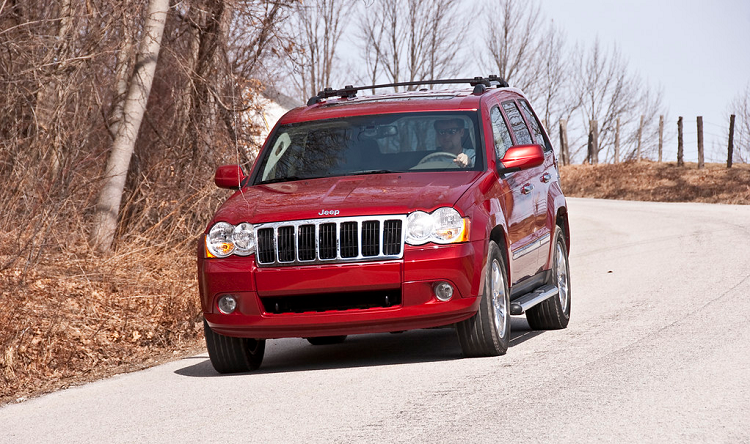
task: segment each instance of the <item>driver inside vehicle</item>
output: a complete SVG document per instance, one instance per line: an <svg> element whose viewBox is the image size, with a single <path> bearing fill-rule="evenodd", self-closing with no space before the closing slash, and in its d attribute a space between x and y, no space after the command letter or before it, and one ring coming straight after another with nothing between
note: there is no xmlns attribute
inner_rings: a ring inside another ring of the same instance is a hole
<svg viewBox="0 0 750 444"><path fill-rule="evenodd" d="M456 155L455 163L462 168L473 167L475 160L475 149L463 148L463 141L466 134L463 121L460 119L456 118L452 119L436 120L434 126L436 133L437 150L450 153Z"/></svg>

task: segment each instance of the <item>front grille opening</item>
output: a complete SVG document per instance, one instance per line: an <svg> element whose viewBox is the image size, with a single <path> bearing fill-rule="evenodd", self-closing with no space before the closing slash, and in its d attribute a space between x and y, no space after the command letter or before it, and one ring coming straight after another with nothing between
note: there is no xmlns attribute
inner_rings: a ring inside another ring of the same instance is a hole
<svg viewBox="0 0 750 444"><path fill-rule="evenodd" d="M257 249L258 260L262 263L271 263L275 261L274 231L272 228L266 228L258 230Z"/></svg>
<svg viewBox="0 0 750 444"><path fill-rule="evenodd" d="M298 249L299 261L310 261L315 260L316 256L315 233L315 225L303 225L299 227L298 242L299 244Z"/></svg>
<svg viewBox="0 0 750 444"><path fill-rule="evenodd" d="M402 224L400 220L386 220L384 224L383 237L383 253L387 255L397 255L401 253L401 246Z"/></svg>
<svg viewBox="0 0 750 444"><path fill-rule="evenodd" d="M336 223L326 223L320 225L319 241L320 245L320 259L336 259L337 249Z"/></svg>
<svg viewBox="0 0 750 444"><path fill-rule="evenodd" d="M278 227L278 258L280 262L293 262L295 259L295 244L294 227L290 226Z"/></svg>
<svg viewBox="0 0 750 444"><path fill-rule="evenodd" d="M341 258L353 258L358 256L358 231L357 222L345 222L341 224L340 233L340 240Z"/></svg>
<svg viewBox="0 0 750 444"><path fill-rule="evenodd" d="M380 221L364 221L362 228L362 256L368 257L377 256L380 254Z"/></svg>
<svg viewBox="0 0 750 444"><path fill-rule="evenodd" d="M388 290L319 294L273 297L260 297L265 313L275 314L288 313L302 313L361 309L384 308L402 305L401 289Z"/></svg>

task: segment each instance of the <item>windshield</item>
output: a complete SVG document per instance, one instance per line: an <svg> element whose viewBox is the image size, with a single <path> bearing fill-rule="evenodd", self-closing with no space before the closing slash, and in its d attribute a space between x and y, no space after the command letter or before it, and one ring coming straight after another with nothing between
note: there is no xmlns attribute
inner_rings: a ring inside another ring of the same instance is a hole
<svg viewBox="0 0 750 444"><path fill-rule="evenodd" d="M484 165L484 153L480 143L476 112L454 112L450 113L415 113L349 117L342 119L322 120L282 126L274 133L273 138L263 153L255 180L257 184L346 175L434 171L481 170Z"/></svg>

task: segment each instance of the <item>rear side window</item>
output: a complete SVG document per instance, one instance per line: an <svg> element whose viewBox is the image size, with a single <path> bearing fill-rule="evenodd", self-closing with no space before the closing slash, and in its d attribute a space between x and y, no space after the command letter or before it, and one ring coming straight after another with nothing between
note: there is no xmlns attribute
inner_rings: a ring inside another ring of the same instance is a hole
<svg viewBox="0 0 750 444"><path fill-rule="evenodd" d="M532 138L524 120L520 113L519 109L514 101L507 101L502 103L503 108L510 122L511 127L516 139L517 144L524 145L533 144Z"/></svg>
<svg viewBox="0 0 750 444"><path fill-rule="evenodd" d="M551 147L546 143L541 127L541 125L534 115L529 104L524 99L519 101L522 110L528 122L530 123L534 138L535 142L543 147L546 151L550 151Z"/></svg>
<svg viewBox="0 0 750 444"><path fill-rule="evenodd" d="M502 159L505 153L512 145L512 140L507 126L498 106L494 106L490 112L494 142L496 155L498 160Z"/></svg>

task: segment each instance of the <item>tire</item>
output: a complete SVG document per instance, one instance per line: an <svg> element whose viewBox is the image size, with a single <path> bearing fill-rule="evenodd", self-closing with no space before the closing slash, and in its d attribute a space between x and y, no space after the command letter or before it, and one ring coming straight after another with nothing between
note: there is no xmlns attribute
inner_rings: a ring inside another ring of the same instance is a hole
<svg viewBox="0 0 750 444"><path fill-rule="evenodd" d="M489 244L488 258L484 272L485 278L485 283L477 313L470 318L457 324L456 329L463 353L467 357L497 356L505 354L509 345L510 333L510 308L509 291L505 261L499 247L492 240Z"/></svg>
<svg viewBox="0 0 750 444"><path fill-rule="evenodd" d="M556 225L553 247L553 262L551 270L550 283L558 287L558 296L549 299L536 306L529 309L526 314L527 320L531 328L535 330L550 330L566 328L570 320L571 304L570 277L567 247L560 227Z"/></svg>
<svg viewBox="0 0 750 444"><path fill-rule="evenodd" d="M306 338L309 343L313 345L330 345L343 343L347 337L347 335L343 335L339 336L334 336L314 337Z"/></svg>
<svg viewBox="0 0 750 444"><path fill-rule="evenodd" d="M265 340L256 339L231 337L215 333L208 325L204 318L204 332L207 348L212 365L216 371L223 374L232 373L248 372L256 370L260 367L263 359L265 348Z"/></svg>

